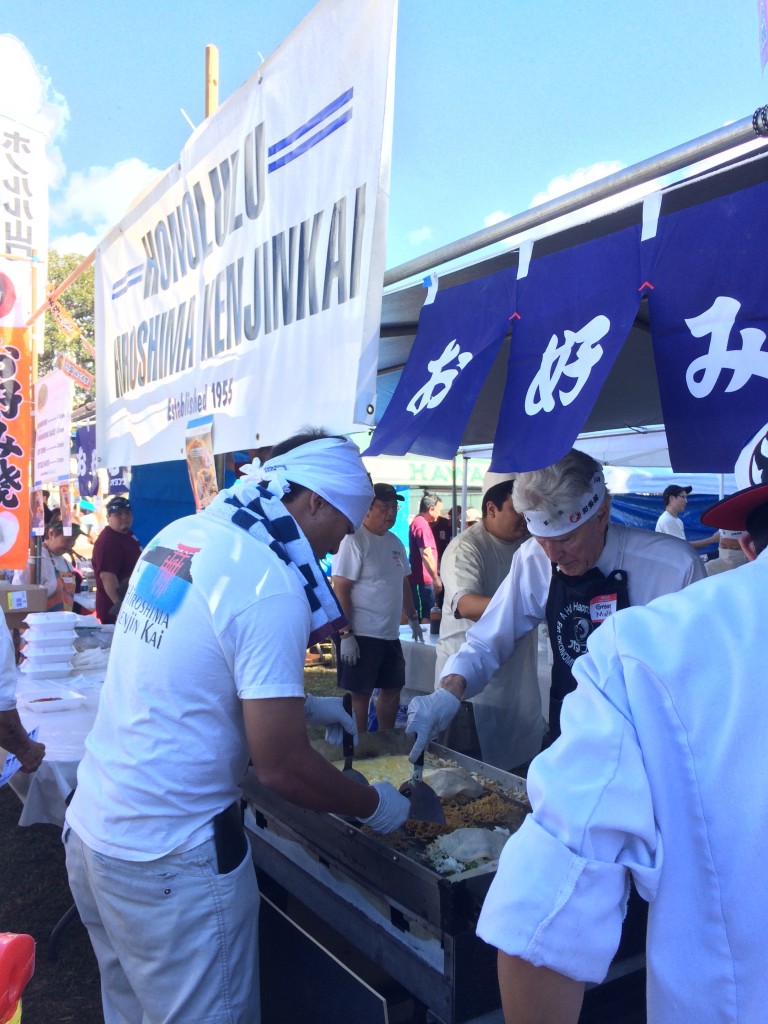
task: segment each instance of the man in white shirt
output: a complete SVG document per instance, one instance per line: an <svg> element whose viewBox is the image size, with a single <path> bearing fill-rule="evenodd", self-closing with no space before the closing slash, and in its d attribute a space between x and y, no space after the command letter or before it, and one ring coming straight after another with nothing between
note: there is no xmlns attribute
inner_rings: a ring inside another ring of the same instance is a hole
<svg viewBox="0 0 768 1024"><path fill-rule="evenodd" d="M692 490L691 486L668 485L662 494L665 505L665 509L656 522L655 531L686 540L684 525L680 517L685 511L687 504L688 496ZM687 542L697 549L705 548L719 542L719 532L715 532L712 536L706 538Z"/></svg>
<svg viewBox="0 0 768 1024"><path fill-rule="evenodd" d="M602 981L618 945L630 874L641 896L649 902L647 950L647 1021L652 1024L755 1024L764 1020L768 996L765 853L768 842L768 788L764 783L764 740L768 726L768 706L762 692L763 638L768 602L768 485L761 484L724 499L701 516L706 525L749 532L742 545L752 563L613 617L588 640L588 651L574 667L579 686L564 704L562 738L534 761L527 780L532 813L505 846L478 923L478 935L498 948L502 1000L508 1024L574 1024L578 1017L585 983Z"/></svg>
<svg viewBox="0 0 768 1024"><path fill-rule="evenodd" d="M406 616L415 640L424 642L408 579L410 567L404 545L391 530L397 515L399 501L404 500L389 483L375 483L375 496L359 530L343 539L337 555L333 558L333 587L349 623L340 631L339 686L350 693L358 731L367 731L369 705L373 691L378 690L375 707L379 729L394 728L402 688L405 682L405 664L399 637L401 614Z"/></svg>
<svg viewBox="0 0 768 1024"><path fill-rule="evenodd" d="M326 725L341 738L340 726L354 733L354 720L343 710L341 698L304 696L303 673L307 647L340 629L346 621L317 560L361 524L374 495L358 449L351 441L312 431L277 445L263 467L257 458L234 487L222 491L202 512L167 525L147 546L135 567L116 624L106 679L66 819L64 838L70 886L100 965L105 1024L147 1021L226 1021L230 1024L256 1024L260 1020L258 965L258 887L239 808L239 784L251 760L261 782L287 800L314 811L334 811L363 821L378 832L395 831L410 814L410 802L388 783L363 786L340 773L309 744L306 722Z"/></svg>

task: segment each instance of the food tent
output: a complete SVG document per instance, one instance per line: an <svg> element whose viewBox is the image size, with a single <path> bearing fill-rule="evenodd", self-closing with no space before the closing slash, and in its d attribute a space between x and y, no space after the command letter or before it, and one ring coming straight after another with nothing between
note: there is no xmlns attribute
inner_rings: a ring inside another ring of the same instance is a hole
<svg viewBox="0 0 768 1024"><path fill-rule="evenodd" d="M421 282L385 293L381 333L378 422L367 455L415 453L450 458L465 445L494 443L494 468L524 470L548 464L563 455L582 431L640 431L665 425L670 463L674 471L730 473L749 445L759 450L768 419L768 261L764 242L768 228L768 153L760 143L755 151L660 190L624 208L537 239L531 249L524 244L441 275L436 289ZM755 473L759 459L747 459Z"/></svg>

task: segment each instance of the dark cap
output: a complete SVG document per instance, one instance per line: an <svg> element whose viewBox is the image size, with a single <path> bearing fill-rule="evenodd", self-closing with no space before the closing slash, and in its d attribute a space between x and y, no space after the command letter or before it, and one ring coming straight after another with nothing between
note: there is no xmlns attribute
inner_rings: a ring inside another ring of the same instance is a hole
<svg viewBox="0 0 768 1024"><path fill-rule="evenodd" d="M56 522L49 524L47 529L49 533L64 533L65 527L61 520L57 520ZM80 525L76 523L71 523L71 536L74 538L78 537L82 531Z"/></svg>
<svg viewBox="0 0 768 1024"><path fill-rule="evenodd" d="M122 496L118 496L111 499L107 504L106 509L108 515L122 511L131 511L132 507L128 498Z"/></svg>
<svg viewBox="0 0 768 1024"><path fill-rule="evenodd" d="M663 499L665 504L673 497L678 497L684 493L689 495L692 491L692 486L687 486L685 487L673 484L666 487L663 493Z"/></svg>
<svg viewBox="0 0 768 1024"><path fill-rule="evenodd" d="M399 494L391 484L383 483L375 483L374 488L375 498L383 502L400 501L404 500L403 495Z"/></svg>
<svg viewBox="0 0 768 1024"><path fill-rule="evenodd" d="M701 522L708 526L733 531L746 531L746 521L751 512L762 505L768 503L768 484L758 484L739 491L728 497L722 499L707 509L701 516Z"/></svg>

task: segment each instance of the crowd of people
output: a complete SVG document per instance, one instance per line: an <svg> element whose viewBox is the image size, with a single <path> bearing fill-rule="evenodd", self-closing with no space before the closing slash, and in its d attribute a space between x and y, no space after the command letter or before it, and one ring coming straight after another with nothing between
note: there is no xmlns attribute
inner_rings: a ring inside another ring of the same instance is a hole
<svg viewBox="0 0 768 1024"><path fill-rule="evenodd" d="M258 1021L258 892L242 818L238 784L250 760L263 784L302 808L340 813L384 834L399 829L411 814L409 798L386 782L364 787L334 769L309 743L306 724L322 725L330 742L365 730L373 692L379 728L392 728L405 678L400 625L419 643L432 607L442 606L434 691L409 702L406 733L413 738L412 761L450 728L463 702L470 701L484 761L527 774L532 813L506 844L478 923L478 935L499 950L499 988L508 1024L576 1022L586 983L603 981L618 944L630 880L650 904L647 961L649 1021L759 1021L765 999L759 875L766 806L759 778L758 619L765 615L768 484L749 488L717 503L702 516L724 563L708 581L704 562L678 522L691 488L670 485L656 531L611 522L611 500L600 464L576 449L541 471L487 476L478 517L459 532L443 515L439 496L426 491L409 529L409 550L392 531L403 496L389 483L372 483L354 443L313 430L284 441L199 513L168 525L143 552L132 532L131 501L117 496L107 505L107 524L93 546L97 617L116 626L106 681L66 819L64 839L71 888L100 965L105 1021L220 1019ZM55 608L77 593L65 557L76 542L53 517L46 526L40 577ZM9 685L14 663L0 662L0 743L33 772L46 752L22 730ZM340 689L351 694L351 713L340 696L317 698L303 692L306 648L327 637L336 637ZM545 623L551 649L552 680L545 722L538 683L536 631ZM749 821L755 840L735 845L733 827ZM333 557L330 581L318 565L329 553Z"/></svg>

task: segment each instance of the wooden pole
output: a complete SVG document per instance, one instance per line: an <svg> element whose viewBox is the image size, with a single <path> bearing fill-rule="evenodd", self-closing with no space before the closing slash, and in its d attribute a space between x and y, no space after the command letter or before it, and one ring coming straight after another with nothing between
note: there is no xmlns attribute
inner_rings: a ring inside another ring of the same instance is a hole
<svg viewBox="0 0 768 1024"><path fill-rule="evenodd" d="M46 301L32 313L27 323L28 328L47 310L49 299L56 299L89 267L94 263L96 252L95 249L91 254L82 261L59 286L46 296Z"/></svg>
<svg viewBox="0 0 768 1024"><path fill-rule="evenodd" d="M206 47L205 64L205 117L207 118L218 110L219 102L219 58L218 47L209 43Z"/></svg>
<svg viewBox="0 0 768 1024"><path fill-rule="evenodd" d="M205 60L205 99L204 108L206 119L218 110L219 102L219 58L218 47L209 43L206 47ZM214 455L214 463L218 490L223 489L226 464L226 454Z"/></svg>
<svg viewBox="0 0 768 1024"><path fill-rule="evenodd" d="M36 388L38 377L38 347L34 336L36 329L32 322L36 318L32 317L27 326L28 340L30 347L30 398L33 405L33 414L31 418L30 440L31 448L28 471L31 485L30 491L34 496L34 456L36 441ZM29 528L31 565L30 570L30 583L39 585L41 577L42 537L32 535L31 529L34 507L30 502L29 516L30 524ZM33 261L31 275L31 303L33 307L39 299L38 276L39 263ZM40 330L44 330L44 325L40 325ZM38 256L34 250L33 257Z"/></svg>

